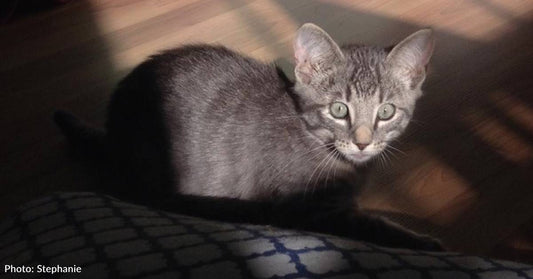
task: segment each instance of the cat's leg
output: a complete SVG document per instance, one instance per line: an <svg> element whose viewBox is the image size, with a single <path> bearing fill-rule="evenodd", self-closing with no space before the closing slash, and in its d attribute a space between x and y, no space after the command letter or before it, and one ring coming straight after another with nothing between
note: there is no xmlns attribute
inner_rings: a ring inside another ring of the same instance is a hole
<svg viewBox="0 0 533 279"><path fill-rule="evenodd" d="M382 217L377 217L364 214L358 214L356 209L347 205L342 205L339 207L331 207L331 203L316 203L316 200L311 203L295 205L289 207L275 208L274 213L274 217L271 222L273 225L313 231L342 236L358 240L371 242L383 246L421 250L441 251L445 250L439 241L429 236L418 234Z"/></svg>
<svg viewBox="0 0 533 279"><path fill-rule="evenodd" d="M408 229L383 217L378 217L367 215L355 215L347 221L351 223L349 226L354 232L355 237L360 240L373 242L379 245L431 251L444 251L445 249L440 241L427 235L419 234Z"/></svg>
<svg viewBox="0 0 533 279"><path fill-rule="evenodd" d="M389 247L404 248L419 250L438 251L445 251L440 241L429 236L418 234L382 217L376 217L367 215L347 214L337 214L337 215L316 219L307 224L308 229L326 233L344 236L358 240L371 242L380 245Z"/></svg>
<svg viewBox="0 0 533 279"><path fill-rule="evenodd" d="M424 250L444 251L439 241L427 236L419 235L383 218L359 214L355 214L356 210L348 204L338 205L344 202L328 199L328 201L313 199L290 199L280 202L264 202L244 201L235 199L176 195L171 199L159 202L157 207L174 212L223 221L269 225L286 228L312 231L336 235L363 241L371 242L384 246Z"/></svg>

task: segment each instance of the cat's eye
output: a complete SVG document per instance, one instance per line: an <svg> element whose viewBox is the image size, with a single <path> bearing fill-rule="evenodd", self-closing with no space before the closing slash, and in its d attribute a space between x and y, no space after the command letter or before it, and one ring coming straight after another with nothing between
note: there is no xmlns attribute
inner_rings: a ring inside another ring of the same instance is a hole
<svg viewBox="0 0 533 279"><path fill-rule="evenodd" d="M330 114L334 117L339 119L344 118L345 118L348 113L348 107L343 103L339 102L335 102L330 105Z"/></svg>
<svg viewBox="0 0 533 279"><path fill-rule="evenodd" d="M396 109L394 105L387 103L382 105L378 108L378 110L377 115L379 120L388 120L392 118L394 116L395 112Z"/></svg>

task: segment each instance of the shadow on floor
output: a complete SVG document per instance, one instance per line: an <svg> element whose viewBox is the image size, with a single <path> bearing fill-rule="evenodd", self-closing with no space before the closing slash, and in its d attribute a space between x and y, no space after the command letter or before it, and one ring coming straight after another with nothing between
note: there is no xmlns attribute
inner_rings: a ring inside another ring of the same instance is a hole
<svg viewBox="0 0 533 279"><path fill-rule="evenodd" d="M109 47L96 21L93 9L89 1L74 1L70 3L41 11L33 11L14 16L9 22L0 26L0 37L3 42L0 46L0 127L4 136L0 137L0 216L27 200L52 192L59 191L87 190L100 181L92 171L67 156L65 139L52 121L52 113L59 108L66 108L77 113L82 118L95 123L102 123L105 116L106 103L116 80L116 72L109 56Z"/></svg>

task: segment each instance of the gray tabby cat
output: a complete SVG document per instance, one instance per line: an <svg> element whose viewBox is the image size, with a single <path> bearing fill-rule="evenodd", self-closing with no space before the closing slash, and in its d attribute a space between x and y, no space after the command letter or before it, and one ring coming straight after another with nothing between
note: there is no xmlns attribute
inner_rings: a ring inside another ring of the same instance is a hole
<svg viewBox="0 0 533 279"><path fill-rule="evenodd" d="M339 47L325 31L312 24L305 24L298 30L294 44L296 82L292 84L275 67L241 55L222 47L202 45L182 47L155 55L135 69L120 84L111 102L106 134L91 131L67 113L56 113L56 121L73 143L86 149L86 153L96 154L98 149L105 150L110 162L107 166L120 175L127 185L121 194L141 193L135 195L156 200L175 192L182 197L202 197L193 203L180 200L186 212L224 219L281 225L352 236L387 245L439 250L439 242L415 234L381 219L347 213L343 218L336 216L305 222L300 226L294 224L309 215L320 216L327 210L317 205L321 201L305 196L322 195L329 189L353 189L354 173L355 167L374 158L404 131L410 120L425 77L425 70L433 50L432 31L421 30L408 37L389 51L382 48L351 45ZM243 202L237 208L255 207L254 212L267 208L278 215L260 220L252 218L234 218L242 212L226 213L223 207L236 202ZM203 210L191 210L200 200L210 200ZM286 206L300 206L301 201L314 202L295 209ZM342 209L347 212L355 211L350 203ZM292 212L293 216L284 221L279 219ZM351 200L351 195L343 191L344 199ZM274 201L278 207L263 206ZM281 206L279 200L288 201Z"/></svg>

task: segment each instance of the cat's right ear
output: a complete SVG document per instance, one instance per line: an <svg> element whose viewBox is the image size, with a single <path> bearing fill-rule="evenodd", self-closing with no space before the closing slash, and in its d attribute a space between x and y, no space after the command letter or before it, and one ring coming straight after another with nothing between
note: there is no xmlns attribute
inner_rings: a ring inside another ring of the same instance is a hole
<svg viewBox="0 0 533 279"><path fill-rule="evenodd" d="M433 31L430 29L422 29L409 36L393 48L386 58L392 70L393 74L408 85L412 89L419 87L425 79L426 67L433 53L434 45Z"/></svg>
<svg viewBox="0 0 533 279"><path fill-rule="evenodd" d="M294 45L294 53L296 65L295 70L295 76L300 83L307 84L311 83L311 81L318 78L331 68L331 65L344 59L343 55L339 47L327 33L319 27L311 23L307 23L298 29Z"/></svg>

